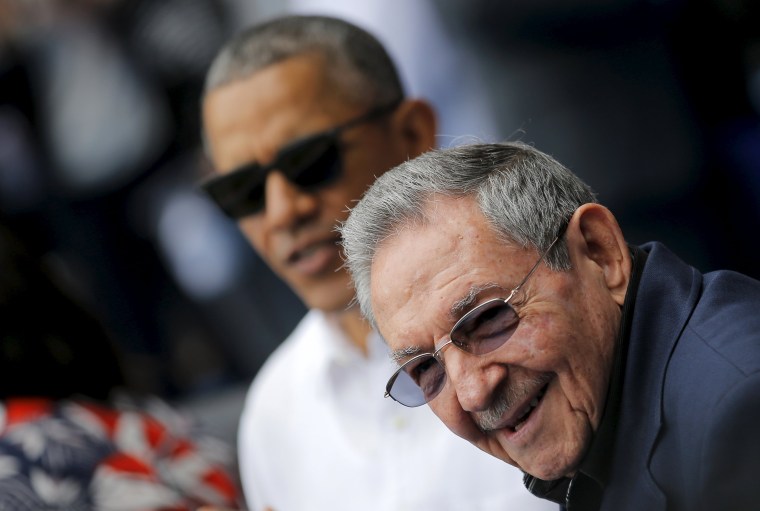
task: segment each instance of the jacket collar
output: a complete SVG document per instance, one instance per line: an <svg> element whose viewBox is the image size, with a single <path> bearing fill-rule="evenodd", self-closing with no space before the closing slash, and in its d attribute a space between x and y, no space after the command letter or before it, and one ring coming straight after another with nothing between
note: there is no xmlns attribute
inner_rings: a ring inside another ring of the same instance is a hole
<svg viewBox="0 0 760 511"><path fill-rule="evenodd" d="M701 293L701 274L680 260L662 244L654 242L640 247L649 254L642 274L634 307L616 439L608 487L605 492L602 509L633 509L666 510L666 499L651 476L649 464L659 430L662 426L662 412L665 377L668 363L679 338ZM635 489L635 495L631 495L631 489Z"/></svg>

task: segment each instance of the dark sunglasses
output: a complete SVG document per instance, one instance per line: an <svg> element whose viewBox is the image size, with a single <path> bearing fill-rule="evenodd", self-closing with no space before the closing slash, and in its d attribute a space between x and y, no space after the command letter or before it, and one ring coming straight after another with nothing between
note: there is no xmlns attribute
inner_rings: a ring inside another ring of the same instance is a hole
<svg viewBox="0 0 760 511"><path fill-rule="evenodd" d="M497 298L488 300L478 305L463 315L455 324L449 333L448 340L431 353L419 354L407 361L392 375L387 384L385 395L408 407L417 407L434 399L444 387L447 380L446 372L441 353L448 345L453 345L465 352L475 355L483 355L493 351L502 346L511 338L519 323L519 318L510 301L535 271L563 234L564 226L557 236L543 253L524 278L509 294L507 298Z"/></svg>
<svg viewBox="0 0 760 511"><path fill-rule="evenodd" d="M287 145L280 149L271 163L264 165L255 162L247 164L226 174L212 177L202 183L201 187L230 218L237 219L260 212L265 207L265 185L267 175L274 170L278 170L291 182L306 190L312 190L330 183L340 176L343 170L340 149L340 134L347 129L379 118L395 110L402 101L400 99L391 103L374 108L363 114L328 130L301 139Z"/></svg>

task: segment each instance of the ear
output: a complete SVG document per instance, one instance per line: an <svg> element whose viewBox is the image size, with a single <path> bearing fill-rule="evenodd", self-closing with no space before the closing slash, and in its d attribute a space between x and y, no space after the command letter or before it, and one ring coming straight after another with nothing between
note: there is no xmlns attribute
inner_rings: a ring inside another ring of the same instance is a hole
<svg viewBox="0 0 760 511"><path fill-rule="evenodd" d="M589 203L578 208L570 219L567 234L567 242L575 267L587 264L597 267L601 270L606 285L615 301L622 306L630 279L631 271L631 259L629 249L617 221L611 212L605 207L599 204Z"/></svg>
<svg viewBox="0 0 760 511"><path fill-rule="evenodd" d="M418 99L407 99L400 104L393 117L394 131L400 142L406 158L411 159L435 147L435 138L437 130L437 119L434 109L428 102Z"/></svg>

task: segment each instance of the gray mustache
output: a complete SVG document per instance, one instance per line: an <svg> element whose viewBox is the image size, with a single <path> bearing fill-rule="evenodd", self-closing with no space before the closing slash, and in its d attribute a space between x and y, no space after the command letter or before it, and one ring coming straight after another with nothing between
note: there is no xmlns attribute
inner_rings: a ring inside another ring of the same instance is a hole
<svg viewBox="0 0 760 511"><path fill-rule="evenodd" d="M474 419L479 428L484 432L492 431L499 428L502 420L505 414L509 413L514 406L524 401L526 397L545 385L551 379L551 375L544 374L538 377L511 384L507 381L497 394L494 400L488 409L475 415Z"/></svg>

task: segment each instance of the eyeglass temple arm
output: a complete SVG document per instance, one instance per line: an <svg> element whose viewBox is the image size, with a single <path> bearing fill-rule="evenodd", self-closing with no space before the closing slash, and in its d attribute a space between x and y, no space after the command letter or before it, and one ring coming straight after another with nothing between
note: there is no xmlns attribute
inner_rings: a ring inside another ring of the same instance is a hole
<svg viewBox="0 0 760 511"><path fill-rule="evenodd" d="M356 125L364 123L380 117L393 111L402 103L404 97L400 97L387 104L381 105L370 110L361 116L351 119L346 122L335 127L330 130L331 133L336 135L342 131Z"/></svg>
<svg viewBox="0 0 760 511"><path fill-rule="evenodd" d="M562 236L566 230L567 224L563 224L557 235L533 266L525 277L511 292L509 296L505 301L509 301L520 289L530 277L534 273L541 263L546 257L553 247Z"/></svg>

